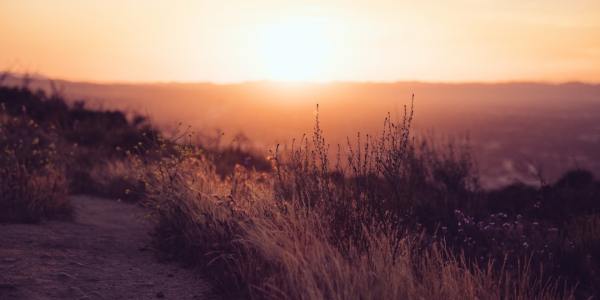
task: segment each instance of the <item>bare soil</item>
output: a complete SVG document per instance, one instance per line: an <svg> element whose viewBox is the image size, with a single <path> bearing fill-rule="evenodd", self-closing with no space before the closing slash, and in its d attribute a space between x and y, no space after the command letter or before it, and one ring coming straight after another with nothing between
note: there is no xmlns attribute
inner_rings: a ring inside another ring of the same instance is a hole
<svg viewBox="0 0 600 300"><path fill-rule="evenodd" d="M132 204L126 204L115 201L84 196L76 196L71 199L75 207L76 215L74 222L59 222L53 221L35 225L21 224L8 224L0 225L0 299L178 299L208 299L213 298L210 284L194 272L178 265L159 262L150 246L150 238L149 233L151 226L144 209Z"/></svg>

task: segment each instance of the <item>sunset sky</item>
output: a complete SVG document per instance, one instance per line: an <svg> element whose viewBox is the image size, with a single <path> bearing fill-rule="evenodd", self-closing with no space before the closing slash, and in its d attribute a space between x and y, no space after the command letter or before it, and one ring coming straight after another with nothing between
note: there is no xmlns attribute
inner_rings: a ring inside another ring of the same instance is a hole
<svg viewBox="0 0 600 300"><path fill-rule="evenodd" d="M256 80L359 81L385 81L408 80L437 81L502 81L523 80L600 82L600 0L575 0L567 1L545 0L519 1L515 0L407 1L295 1L273 0L187 1L61 0L28 0L8 1L0 0L0 68L21 71L37 72L43 75L70 80L143 82L148 81L195 81L232 82Z"/></svg>

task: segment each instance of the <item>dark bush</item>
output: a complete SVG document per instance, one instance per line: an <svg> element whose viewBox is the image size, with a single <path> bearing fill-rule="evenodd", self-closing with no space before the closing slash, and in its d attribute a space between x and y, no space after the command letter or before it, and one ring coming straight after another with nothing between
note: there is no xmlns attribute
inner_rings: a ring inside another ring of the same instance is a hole
<svg viewBox="0 0 600 300"><path fill-rule="evenodd" d="M67 198L68 186L65 174L65 159L60 152L62 145L57 142L53 132L43 129L32 120L25 117L16 118L10 117L1 108L0 113L0 173L0 222L38 222L44 219L56 218L69 219L72 214L72 208Z"/></svg>

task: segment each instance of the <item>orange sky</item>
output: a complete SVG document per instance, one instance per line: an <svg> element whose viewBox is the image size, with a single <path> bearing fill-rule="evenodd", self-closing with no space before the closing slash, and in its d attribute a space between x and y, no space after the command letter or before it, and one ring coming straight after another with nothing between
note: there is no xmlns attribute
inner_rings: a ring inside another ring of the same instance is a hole
<svg viewBox="0 0 600 300"><path fill-rule="evenodd" d="M566 81L575 80L600 82L600 0L576 0L566 1L544 0L520 1L515 0L407 1L296 1L274 0L184 1L64 0L20 0L16 1L0 1L0 68L43 73L48 76L74 80L107 81L197 81L232 82L264 79L326 81L332 80L369 81L419 80L430 81L491 81L524 80Z"/></svg>

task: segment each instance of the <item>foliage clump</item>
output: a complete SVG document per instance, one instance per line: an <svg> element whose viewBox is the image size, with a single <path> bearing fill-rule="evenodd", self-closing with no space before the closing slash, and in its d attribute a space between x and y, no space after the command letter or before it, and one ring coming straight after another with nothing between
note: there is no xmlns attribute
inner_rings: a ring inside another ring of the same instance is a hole
<svg viewBox="0 0 600 300"><path fill-rule="evenodd" d="M192 145L179 144L174 153L152 162L136 157L132 160L146 194L146 204L154 210L156 219L155 243L165 256L208 268L227 291L233 286L251 298L334 299L358 298L363 299L564 299L596 293L594 272L599 266L583 266L578 257L596 258L597 237L592 229L596 204L586 197L598 186L594 180L587 180L589 191L581 194L565 192L564 186L573 187L572 180L563 180L552 186L532 187L486 191L479 187L475 166L466 144L454 143L441 147L411 134L412 109L407 109L404 119L395 121L388 117L380 136L358 136L333 158L317 118L312 136L303 138L288 151L273 150L271 172L261 172L238 165L230 175L223 177L218 174L214 163ZM560 217L548 214L557 203L569 200L586 205ZM520 196L530 202L514 200Z"/></svg>

